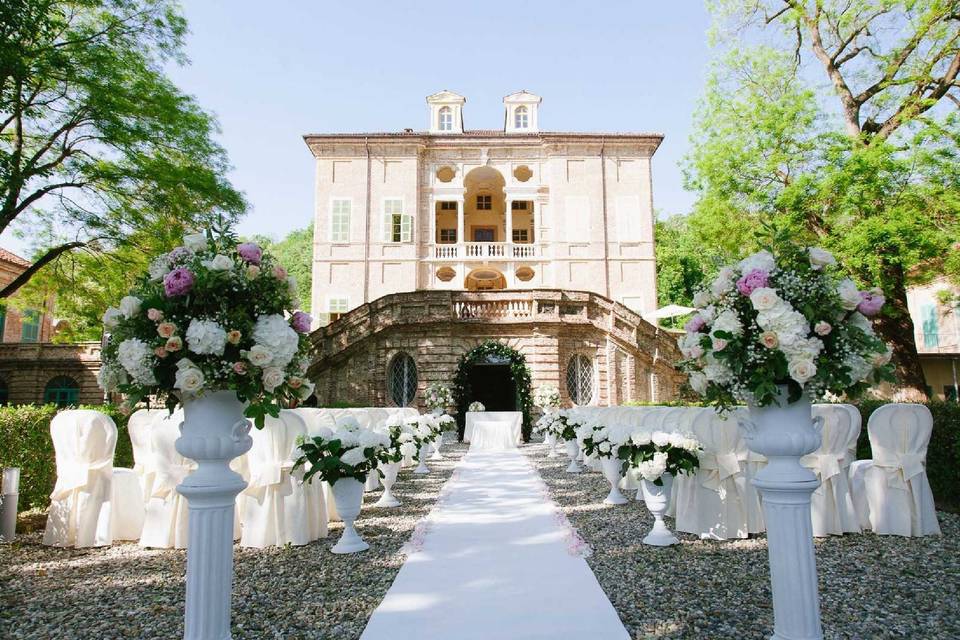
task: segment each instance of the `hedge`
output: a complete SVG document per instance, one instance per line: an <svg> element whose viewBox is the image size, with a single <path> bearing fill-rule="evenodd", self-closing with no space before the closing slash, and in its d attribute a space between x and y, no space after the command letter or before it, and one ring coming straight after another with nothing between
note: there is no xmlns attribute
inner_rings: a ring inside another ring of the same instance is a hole
<svg viewBox="0 0 960 640"><path fill-rule="evenodd" d="M0 466L21 468L20 493L18 508L21 511L34 508L46 508L56 479L56 469L55 456L49 430L50 421L60 410L55 404L42 405L25 405L0 407ZM110 416L118 426L118 434L114 465L118 467L133 467L132 447L126 428L127 419L112 405L78 406L99 411Z"/></svg>

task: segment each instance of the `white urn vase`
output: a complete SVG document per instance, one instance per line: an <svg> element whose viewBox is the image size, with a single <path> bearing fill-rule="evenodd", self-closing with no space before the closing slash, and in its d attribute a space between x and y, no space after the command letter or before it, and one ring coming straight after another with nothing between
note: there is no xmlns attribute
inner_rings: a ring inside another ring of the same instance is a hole
<svg viewBox="0 0 960 640"><path fill-rule="evenodd" d="M418 474L426 474L430 473L430 469L426 466L426 458L429 444L425 442L419 447L418 458L418 465L413 473Z"/></svg>
<svg viewBox="0 0 960 640"><path fill-rule="evenodd" d="M600 460L601 469L605 478L607 479L611 486L611 490L607 496L603 501L604 504L618 505L627 503L628 499L620 492L619 485L622 479L622 466L623 462L618 458L614 457L601 457Z"/></svg>
<svg viewBox="0 0 960 640"><path fill-rule="evenodd" d="M556 457L555 446L556 448L557 440L556 435L548 432L545 436L545 443L547 444L548 450L547 457Z"/></svg>
<svg viewBox="0 0 960 640"><path fill-rule="evenodd" d="M374 506L389 508L400 506L401 502L392 494L392 486L395 484L401 464L400 462L390 462L392 463L381 464L379 468L384 473L381 482L384 488L383 493Z"/></svg>
<svg viewBox="0 0 960 640"><path fill-rule="evenodd" d="M443 432L436 435L436 437L432 444L433 452L430 459L433 460L440 460L444 459L440 452L441 447L443 438Z"/></svg>
<svg viewBox="0 0 960 640"><path fill-rule="evenodd" d="M811 517L811 495L820 484L813 472L800 464L800 458L816 450L820 447L822 418L813 419L809 399L805 394L794 403L788 402L787 387L781 384L775 404L763 407L750 406L748 416L741 417L740 426L749 449L766 457L768 462L752 481L761 494L766 526L774 613L774 633L771 640L822 640L822 632Z"/></svg>
<svg viewBox="0 0 960 640"><path fill-rule="evenodd" d="M580 453L580 449L577 440L565 440L565 449L570 461L570 462L565 472L572 473L581 473L581 468L577 461Z"/></svg>
<svg viewBox="0 0 960 640"><path fill-rule="evenodd" d="M678 544L679 541L666 525L663 519L668 507L672 490L673 476L668 473L663 473L660 478L661 486L642 478L640 487L645 505L654 517L654 525L642 541L645 544L656 546L667 546Z"/></svg>
<svg viewBox="0 0 960 640"><path fill-rule="evenodd" d="M365 550L370 547L359 535L353 525L361 510L364 488L364 484L354 478L348 477L341 477L333 484L331 488L336 504L337 510L344 524L344 530L339 540L331 549L332 553L341 554L352 553Z"/></svg>
<svg viewBox="0 0 960 640"><path fill-rule="evenodd" d="M189 640L222 640L230 638L231 599L233 579L233 540L236 496L248 485L239 474L229 468L231 460L251 450L252 442L249 432L251 424L243 415L244 407L233 391L218 391L183 398L184 417L175 447L180 454L196 462L197 466L176 489L189 501L184 639Z"/></svg>

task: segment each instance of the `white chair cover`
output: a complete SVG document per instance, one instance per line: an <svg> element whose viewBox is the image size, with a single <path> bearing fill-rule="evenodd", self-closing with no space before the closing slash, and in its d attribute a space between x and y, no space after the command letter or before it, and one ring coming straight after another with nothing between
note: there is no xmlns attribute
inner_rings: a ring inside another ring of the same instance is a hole
<svg viewBox="0 0 960 640"><path fill-rule="evenodd" d="M747 537L749 532L747 510L745 505L746 479L744 472L747 451L735 418L723 418L710 410L699 413L694 419L691 426L695 437L702 443L703 449L700 454L700 467L695 475L680 475L674 482L674 490L677 494L676 505L676 526L678 530L699 535L703 538L725 539Z"/></svg>
<svg viewBox="0 0 960 640"><path fill-rule="evenodd" d="M305 421L308 431L308 435L317 435L321 427L332 429L336 427L335 416L332 409L310 408L300 408L292 410ZM328 522L342 521L336 510L335 501L331 488L328 483L314 479L314 483L320 482L326 506Z"/></svg>
<svg viewBox="0 0 960 640"><path fill-rule="evenodd" d="M138 540L141 536L145 518L145 510L140 479L134 469L120 468L113 468L112 472L111 511L111 528L113 540Z"/></svg>
<svg viewBox="0 0 960 640"><path fill-rule="evenodd" d="M872 460L857 460L852 462L848 471L848 477L850 485L851 496L858 523L862 530L869 530L871 527L869 515L869 506L867 501L865 480L866 472L872 465Z"/></svg>
<svg viewBox="0 0 960 640"><path fill-rule="evenodd" d="M936 516L932 493L925 470L925 460L933 423L931 414L925 405L895 403L880 407L870 417L868 428L872 452L872 465L865 471L865 484L871 527L875 533L908 536L939 535L941 531Z"/></svg>
<svg viewBox="0 0 960 640"><path fill-rule="evenodd" d="M245 491L244 515L240 545L245 547L262 548L275 545L303 545L327 535L327 520L325 500L322 488L319 483L302 483L303 470L293 471L297 437L307 434L307 426L295 411L282 410L279 418L267 417L264 428L251 430L253 445L248 454L250 473L249 485Z"/></svg>
<svg viewBox="0 0 960 640"><path fill-rule="evenodd" d="M57 475L42 544L65 547L72 546L77 548L108 545L112 543L111 519L112 467L117 437L117 427L110 417L94 410L69 410L58 413L51 422L50 431L56 458Z"/></svg>
<svg viewBox="0 0 960 640"><path fill-rule="evenodd" d="M179 409L172 414L164 412L156 416L150 428L152 459L151 465L155 473L150 499L146 504L146 512L143 530L139 544L145 547L186 549L188 538L188 501L175 489L195 467L196 463L182 456L175 448L175 442L180 434L180 425L183 420L183 410Z"/></svg>
<svg viewBox="0 0 960 640"><path fill-rule="evenodd" d="M147 502L151 498L156 471L153 467L153 463L151 439L151 428L154 422L158 417L170 412L165 409L139 409L128 418L127 429L131 441L134 460L134 468L140 483L143 502Z"/></svg>
<svg viewBox="0 0 960 640"><path fill-rule="evenodd" d="M811 496L811 511L814 536L841 535L846 532L860 532L848 481L849 453L849 442L857 438L859 426L852 423L852 415L847 409L838 405L818 404L813 407L813 416L823 418L821 445L818 450L801 458L801 463L815 473L821 484Z"/></svg>

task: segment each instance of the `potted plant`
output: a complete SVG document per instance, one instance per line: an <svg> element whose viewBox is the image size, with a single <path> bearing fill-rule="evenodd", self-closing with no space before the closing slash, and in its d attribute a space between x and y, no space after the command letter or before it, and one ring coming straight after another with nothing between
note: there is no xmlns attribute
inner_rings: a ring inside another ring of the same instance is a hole
<svg viewBox="0 0 960 640"><path fill-rule="evenodd" d="M892 380L891 349L874 334L870 318L880 312L885 300L879 289L862 290L840 271L832 254L820 248L796 245L785 232L771 229L767 248L721 270L708 289L698 292L693 302L699 311L688 323L680 345L691 388L723 410L739 402L748 405L749 418L741 421L749 449L767 457L768 464L753 480L761 493L768 533L776 636L803 639L819 638L821 634L814 553L811 534L810 495L819 484L813 473L798 462L802 456L818 449L821 435L811 416L810 399L828 395L854 397L872 384Z"/></svg>
<svg viewBox="0 0 960 640"><path fill-rule="evenodd" d="M435 438L432 444L433 453L431 457L432 460L440 460L444 457L439 453L443 442L443 436L444 432L455 428L456 423L453 417L445 414L438 416L434 415L436 422L434 429Z"/></svg>
<svg viewBox="0 0 960 640"><path fill-rule="evenodd" d="M434 416L426 414L422 414L418 416L407 418L406 423L412 432L414 440L417 446L418 465L414 472L416 474L428 474L430 471L426 464L426 456L428 448L432 442L436 439L436 435L438 422Z"/></svg>
<svg viewBox="0 0 960 640"><path fill-rule="evenodd" d="M445 412L446 408L453 404L453 396L450 386L437 382L427 386L424 392L424 402L434 415L438 417Z"/></svg>
<svg viewBox="0 0 960 640"><path fill-rule="evenodd" d="M566 470L569 473L580 473L582 470L577 461L580 453L579 444L577 438L577 430L580 426L575 417L569 412L561 409L557 414L557 418L555 422L554 430L559 438L563 440L565 444L565 451L567 454L570 462ZM555 426L558 421L560 426Z"/></svg>
<svg viewBox="0 0 960 640"><path fill-rule="evenodd" d="M186 589L185 636L193 638L222 638L229 634L232 563L232 530L216 523L233 521L234 497L247 486L239 475L228 468L231 460L251 449L248 417L261 429L266 415L278 416L280 408L309 398L314 386L304 375L309 364L311 317L299 310L295 282L277 261L254 243L242 243L226 228L186 235L182 245L153 259L147 273L137 278L130 293L103 314L106 341L98 381L105 392L123 394L122 411L129 413L142 398L156 397L172 409L182 403L185 415L176 449L199 465L177 488L189 501L190 516ZM216 570L199 571L200 558L217 557Z"/></svg>
<svg viewBox="0 0 960 640"><path fill-rule="evenodd" d="M380 462L378 469L384 489L383 494L374 506L387 508L400 506L401 502L392 494L392 488L395 483L404 458L411 458L417 454L418 447L414 439L414 432L398 415L388 419L384 427L389 440L389 445L382 450L379 458Z"/></svg>
<svg viewBox="0 0 960 640"><path fill-rule="evenodd" d="M468 409L469 412L483 412L486 410L484 405L478 401L474 401L469 404Z"/></svg>
<svg viewBox="0 0 960 640"><path fill-rule="evenodd" d="M336 504L336 508L344 523L344 531L340 539L331 551L338 554L358 552L369 548L356 531L354 523L361 510L364 486L367 475L377 467L384 452L391 444L390 436L375 431L362 429L354 416L346 416L337 420L336 429L320 427L316 435L300 438L299 443L300 455L294 463L294 469L305 467L304 482L311 481L315 475L330 485Z"/></svg>
<svg viewBox="0 0 960 640"><path fill-rule="evenodd" d="M547 384L538 386L534 393L534 404L546 413L552 412L559 408L561 403L561 398L559 389L554 385Z"/></svg>
<svg viewBox="0 0 960 640"><path fill-rule="evenodd" d="M602 471L611 486L608 496L603 500L604 504L624 504L628 502L627 498L622 495L619 488L627 464L620 456L620 450L630 445L631 428L623 425L613 425L607 426L600 423L592 423L583 428L583 444L585 452L589 458L599 459Z"/></svg>

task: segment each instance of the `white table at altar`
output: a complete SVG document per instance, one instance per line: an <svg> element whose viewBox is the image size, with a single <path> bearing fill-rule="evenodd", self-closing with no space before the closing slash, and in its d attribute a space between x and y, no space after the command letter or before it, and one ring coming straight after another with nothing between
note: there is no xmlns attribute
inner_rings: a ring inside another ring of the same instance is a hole
<svg viewBox="0 0 960 640"><path fill-rule="evenodd" d="M481 428L485 430L495 429L499 430L504 429L509 432L509 439L513 444L518 445L522 443L522 435L521 430L523 419L523 412L508 412L487 411L483 412L467 412L465 423L464 442L470 442L477 428Z"/></svg>

